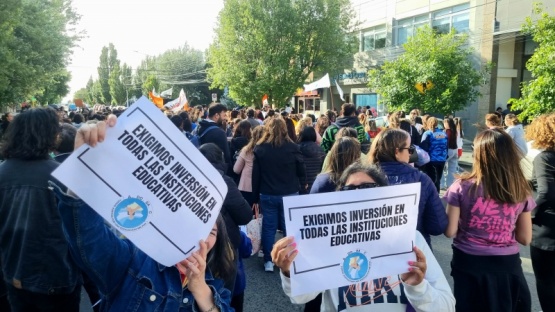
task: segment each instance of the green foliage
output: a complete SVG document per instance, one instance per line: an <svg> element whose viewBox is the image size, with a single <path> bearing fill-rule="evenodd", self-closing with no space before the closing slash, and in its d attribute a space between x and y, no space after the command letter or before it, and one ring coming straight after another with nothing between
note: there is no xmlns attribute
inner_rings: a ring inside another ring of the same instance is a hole
<svg viewBox="0 0 555 312"><path fill-rule="evenodd" d="M113 104L114 102L112 99L112 85L114 85L114 92L119 92L119 86L115 86L115 77L119 77L120 72L119 72L120 61L117 57L117 51L115 47L112 43L109 43L108 47L103 47L102 49L98 71L99 80L101 88L102 95L101 102L105 104ZM111 73L115 70L119 71L116 74ZM116 101L118 99L113 99Z"/></svg>
<svg viewBox="0 0 555 312"><path fill-rule="evenodd" d="M386 63L380 68L369 71L368 86L379 94L383 102L392 110L403 110L407 111L413 108L418 108L426 112L439 113L445 114L460 110L477 99L480 94L476 87L484 85L491 66L487 65L482 66L482 71L475 69L471 61L472 49L467 46L467 35L456 34L453 29L449 34L437 34L430 26L419 28L417 34L409 39L404 45L405 53L395 60ZM433 87L422 93L415 87L416 83L432 82Z"/></svg>
<svg viewBox="0 0 555 312"><path fill-rule="evenodd" d="M8 105L22 101L27 98L36 97L48 102L61 97L69 92L65 79L68 75L65 69L71 53L71 49L80 38L80 34L75 33L73 27L80 18L71 8L71 0L1 0L0 5L0 65L0 105Z"/></svg>
<svg viewBox="0 0 555 312"><path fill-rule="evenodd" d="M527 69L531 72L534 79L528 82L523 82L521 88L522 97L518 99L510 99L513 104L512 110L522 110L519 115L520 119L525 120L530 119L541 114L548 113L555 111L555 17L543 12L541 5L535 5L534 12L539 18L535 23L531 17L527 18L522 28L522 32L526 34L530 34L538 46L526 65Z"/></svg>
<svg viewBox="0 0 555 312"><path fill-rule="evenodd" d="M125 87L122 81L122 71L120 68L119 64L115 64L112 68L110 73L109 80L110 92L111 100L110 104L115 105L122 104L126 102L126 92Z"/></svg>
<svg viewBox="0 0 555 312"><path fill-rule="evenodd" d="M297 88L301 87L311 73L337 72L351 66L354 53L359 46L354 31L354 13L348 0L309 0L293 1L271 0L266 1L250 0L226 0L219 17L219 24L216 29L216 38L208 52L208 76L214 88L229 87L230 96L243 104L259 104L263 95L267 93L272 101L279 106L285 105Z"/></svg>
<svg viewBox="0 0 555 312"><path fill-rule="evenodd" d="M88 92L87 88L81 88L74 93L73 98L74 99L81 99L87 102Z"/></svg>

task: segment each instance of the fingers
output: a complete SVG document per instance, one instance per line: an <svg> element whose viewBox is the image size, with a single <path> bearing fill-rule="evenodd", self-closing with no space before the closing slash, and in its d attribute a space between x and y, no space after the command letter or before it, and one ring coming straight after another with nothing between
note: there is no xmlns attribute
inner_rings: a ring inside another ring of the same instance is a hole
<svg viewBox="0 0 555 312"><path fill-rule="evenodd" d="M97 123L97 141L99 142L103 142L104 140L106 135L107 125L105 121L101 121Z"/></svg>
<svg viewBox="0 0 555 312"><path fill-rule="evenodd" d="M420 249L415 246L413 247L413 251L414 251L418 262L422 262L426 263L426 258L424 254Z"/></svg>
<svg viewBox="0 0 555 312"><path fill-rule="evenodd" d="M282 249L286 247L294 242L294 237L292 236L287 236L289 237L285 237L279 240L275 243L271 252L271 255L272 259L276 259L277 257L277 253Z"/></svg>
<svg viewBox="0 0 555 312"><path fill-rule="evenodd" d="M200 240L199 243L200 248L199 252L203 259L206 259L208 251L208 248L206 242L204 240Z"/></svg>
<svg viewBox="0 0 555 312"><path fill-rule="evenodd" d="M188 273L189 278L192 275L200 275L201 271L198 266L187 260L186 259L188 271L189 275Z"/></svg>
<svg viewBox="0 0 555 312"><path fill-rule="evenodd" d="M106 121L100 121L94 124L85 124L81 126L77 132L75 140L74 148L76 149L83 145L83 144L87 144L93 147L97 145L97 143L102 142L105 140L107 128L115 126L117 122L117 117L114 115L110 115Z"/></svg>
<svg viewBox="0 0 555 312"><path fill-rule="evenodd" d="M91 147L95 147L98 141L98 127L96 126L91 126L88 132L88 138L86 141Z"/></svg>
<svg viewBox="0 0 555 312"><path fill-rule="evenodd" d="M110 114L107 119L106 122L107 123L109 127L111 127L115 126L117 122L117 118L114 114Z"/></svg>

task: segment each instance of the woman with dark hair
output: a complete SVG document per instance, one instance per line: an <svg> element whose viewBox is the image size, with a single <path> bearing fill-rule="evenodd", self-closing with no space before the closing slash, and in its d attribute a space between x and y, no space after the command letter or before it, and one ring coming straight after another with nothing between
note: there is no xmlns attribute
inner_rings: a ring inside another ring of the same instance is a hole
<svg viewBox="0 0 555 312"><path fill-rule="evenodd" d="M451 264L457 311L531 311L531 298L527 282L523 274L518 244L529 245L532 239L532 230L531 211L536 207L530 187L519 165L520 159L518 149L509 135L501 129L489 129L478 134L474 141L473 164L471 172L462 174L459 179L449 188L445 195L449 224L445 232L446 237L453 237L453 257Z"/></svg>
<svg viewBox="0 0 555 312"><path fill-rule="evenodd" d="M190 118L188 113L184 111L182 111L178 116L182 118L183 122L183 131L185 131L186 133L190 133L194 130L193 129L191 118Z"/></svg>
<svg viewBox="0 0 555 312"><path fill-rule="evenodd" d="M13 118L13 114L9 112L6 112L2 117L1 132L4 136L10 123L12 122Z"/></svg>
<svg viewBox="0 0 555 312"><path fill-rule="evenodd" d="M318 119L316 123L315 128L317 134L317 138L316 143L321 144L323 134L325 133L326 129L330 126L330 122L327 116L325 115L321 115Z"/></svg>
<svg viewBox="0 0 555 312"><path fill-rule="evenodd" d="M501 128L502 126L502 120L499 113L491 113L490 114L486 114L485 118L485 122L486 126L488 129Z"/></svg>
<svg viewBox="0 0 555 312"><path fill-rule="evenodd" d="M445 190L450 187L453 182L455 178L454 176L457 170L458 166L458 146L457 144L458 134L455 123L452 117L444 120L444 128L447 135L448 143L448 151L446 163L446 173L441 178L440 184L441 188Z"/></svg>
<svg viewBox="0 0 555 312"><path fill-rule="evenodd" d="M299 134L299 143L300 149L306 169L307 185L306 189L301 188L300 194L308 194L316 177L321 170L325 154L320 145L316 143L316 133L315 129L311 126L305 126L301 130Z"/></svg>
<svg viewBox="0 0 555 312"><path fill-rule="evenodd" d="M535 199L537 206L534 212L530 253L534 273L536 281L536 287L540 304L543 311L555 311L555 265L555 212L555 113L540 115L527 127L526 138L532 141L532 148L543 150L533 160L533 176L537 183L537 193Z"/></svg>
<svg viewBox="0 0 555 312"><path fill-rule="evenodd" d="M248 144L251 138L251 123L246 120L241 120L238 124L233 135L233 137L230 142L230 152L235 162L242 148Z"/></svg>
<svg viewBox="0 0 555 312"><path fill-rule="evenodd" d="M58 137L57 147L54 151L55 156L54 160L61 163L70 156L74 149L74 143L77 130L75 127L69 124L62 124L60 133Z"/></svg>
<svg viewBox="0 0 555 312"><path fill-rule="evenodd" d="M424 237L431 247L431 242L430 235L439 235L443 234L448 223L447 217L444 208L437 191L430 178L418 170L408 164L411 154L415 153L415 148L411 146L410 137L406 131L398 129L386 129L379 133L373 142L368 157L369 162L377 165L386 175L390 185L417 183L421 184L417 229Z"/></svg>
<svg viewBox="0 0 555 312"><path fill-rule="evenodd" d="M270 253L275 240L275 234L278 228L278 223L285 233L285 221L283 213L283 196L298 195L301 188L307 186L305 168L299 146L294 143L287 134L287 126L282 118L271 118L266 121L265 130L261 138L254 149L254 158L252 180L254 203L260 202L260 207L264 214L262 229L262 244L264 256L264 263L265 271L272 273L274 269Z"/></svg>
<svg viewBox="0 0 555 312"><path fill-rule="evenodd" d="M323 172L317 176L310 191L311 194L316 193L332 192L336 189L340 176L347 167L361 158L360 142L355 138L348 136L344 136L336 139L336 140L326 158L329 157L329 161L324 165ZM341 130L346 129L350 129L348 128L342 128Z"/></svg>
<svg viewBox="0 0 555 312"><path fill-rule="evenodd" d="M286 124L288 136L293 142L297 142L297 137L295 131L295 126L293 122L290 117L285 117L284 120Z"/></svg>
<svg viewBox="0 0 555 312"><path fill-rule="evenodd" d="M166 310L201 311L230 311L230 291L223 286L223 281L235 278L234 257L223 217L219 216L207 238L199 242L199 249L188 258L170 267L162 266L140 250L128 240L117 237L107 226L102 217L80 199L64 194L56 185L52 184L58 198L60 212L67 240L75 260L82 270L86 272L99 288L102 295L101 311L125 311L130 309L140 311ZM80 128L75 139L75 148L86 143L92 146L98 145L98 139L105 136L107 125L114 127L117 121L115 115L110 115L107 121Z"/></svg>
<svg viewBox="0 0 555 312"><path fill-rule="evenodd" d="M12 311L36 311L40 310L59 311L78 311L81 289L81 272L72 260L62 225L54 194L49 188L48 181L52 179L51 174L59 164L50 158L50 153L56 149L60 128L57 112L49 108L38 108L24 111L15 117L7 131L1 153L5 160L0 167L0 241L0 254L2 270L8 291L8 296Z"/></svg>
<svg viewBox="0 0 555 312"><path fill-rule="evenodd" d="M364 280L346 287L330 289L320 292L305 294L293 297L291 292L290 268L293 261L302 250L296 250L296 244L293 236L281 238L275 245L272 251L272 258L281 271L282 289L292 302L298 304L309 304L320 296L323 300L311 310L320 311L336 311L340 312L352 310L361 311L421 311L426 312L445 311L449 312L455 310L455 302L448 283L439 264L422 236L417 231L414 249L417 261L407 263L411 270L406 273L370 280ZM387 186L387 180L379 170L373 166L364 165L359 162L355 163L345 169L338 182L337 191L344 191L356 190ZM372 294L373 282L376 289L381 288L387 289L387 298L398 298L405 295L407 300L375 300L380 297L379 291L375 293L374 300L360 300L366 294Z"/></svg>
<svg viewBox="0 0 555 312"><path fill-rule="evenodd" d="M232 244L236 261L238 258L238 251L241 241L239 226L245 225L252 220L252 213L250 205L246 202L234 181L228 176L224 174L227 166L224 160L224 154L218 146L212 143L207 143L200 146L199 150L205 157L221 174L227 186L228 191L226 195L220 213L225 221L228 236ZM233 290L235 283L235 278L224 281L226 286L233 294Z"/></svg>

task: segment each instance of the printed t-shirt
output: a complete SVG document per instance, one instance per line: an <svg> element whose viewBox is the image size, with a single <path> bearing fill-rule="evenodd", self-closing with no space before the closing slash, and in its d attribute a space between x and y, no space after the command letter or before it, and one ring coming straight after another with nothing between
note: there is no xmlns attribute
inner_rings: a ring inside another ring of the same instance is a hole
<svg viewBox="0 0 555 312"><path fill-rule="evenodd" d="M515 237L515 228L518 217L522 212L528 212L534 209L536 205L532 196L528 196L527 200L518 204L501 203L489 198L484 198L482 184L478 187L475 193L471 188L475 183L469 180L465 181L457 180L448 190L444 196L448 204L455 206L460 208L460 217L458 226L458 230L453 242L453 246L466 253L473 255L511 255L519 252L519 247Z"/></svg>

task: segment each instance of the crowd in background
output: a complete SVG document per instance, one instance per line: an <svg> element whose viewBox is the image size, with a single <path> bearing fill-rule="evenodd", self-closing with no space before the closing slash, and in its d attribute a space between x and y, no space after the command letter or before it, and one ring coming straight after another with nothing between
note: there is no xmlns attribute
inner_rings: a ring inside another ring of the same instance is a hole
<svg viewBox="0 0 555 312"><path fill-rule="evenodd" d="M283 212L283 197L420 182L421 188L417 222L416 261L407 265L410 272L388 279L392 292L406 299L396 302L380 301L388 311L531 311L531 296L522 271L518 244L530 245L539 299L544 311L555 311L549 297L555 293L555 272L551 265L555 257L555 210L555 114L540 116L525 131L513 112L487 114L485 126L473 141L473 166L470 172L461 172L458 161L462 154L464 132L460 118L449 116L442 119L415 110L390 113L381 127L372 109L345 103L339 112L330 110L320 116L297 114L289 107L276 111L265 105L260 109L245 108L229 109L221 104L193 107L188 112L166 113L169 119L221 174L229 189L218 221L198 253L170 268L161 268L131 243L111 231L93 210L50 178L50 173L80 144L94 142L105 133L106 127L113 126L122 110L70 113L48 109L31 109L16 116L6 114L2 119L3 141L1 153L5 163L0 165L0 216L5 222L0 227L0 256L5 289L0 288L0 308L16 311L37 310L39 305L49 307L46 311L78 311L81 284L87 291L96 310L124 310L132 304L144 310L182 311L241 311L248 280L241 259L251 255L250 238L238 229L252 219L252 207L259 206L263 215L261 265L266 272L273 272L278 265L284 291L294 303L305 304L305 311L344 311L347 306L364 306L369 312L377 302L360 302L344 288L297 297L290 294L289 267L297 252L293 238L287 236ZM453 238L452 274L456 287L452 292L433 254L430 236L443 234ZM526 139L543 152L533 161L537 191L535 196L519 165L527 151ZM285 237L276 243L275 236L278 231Z"/></svg>

